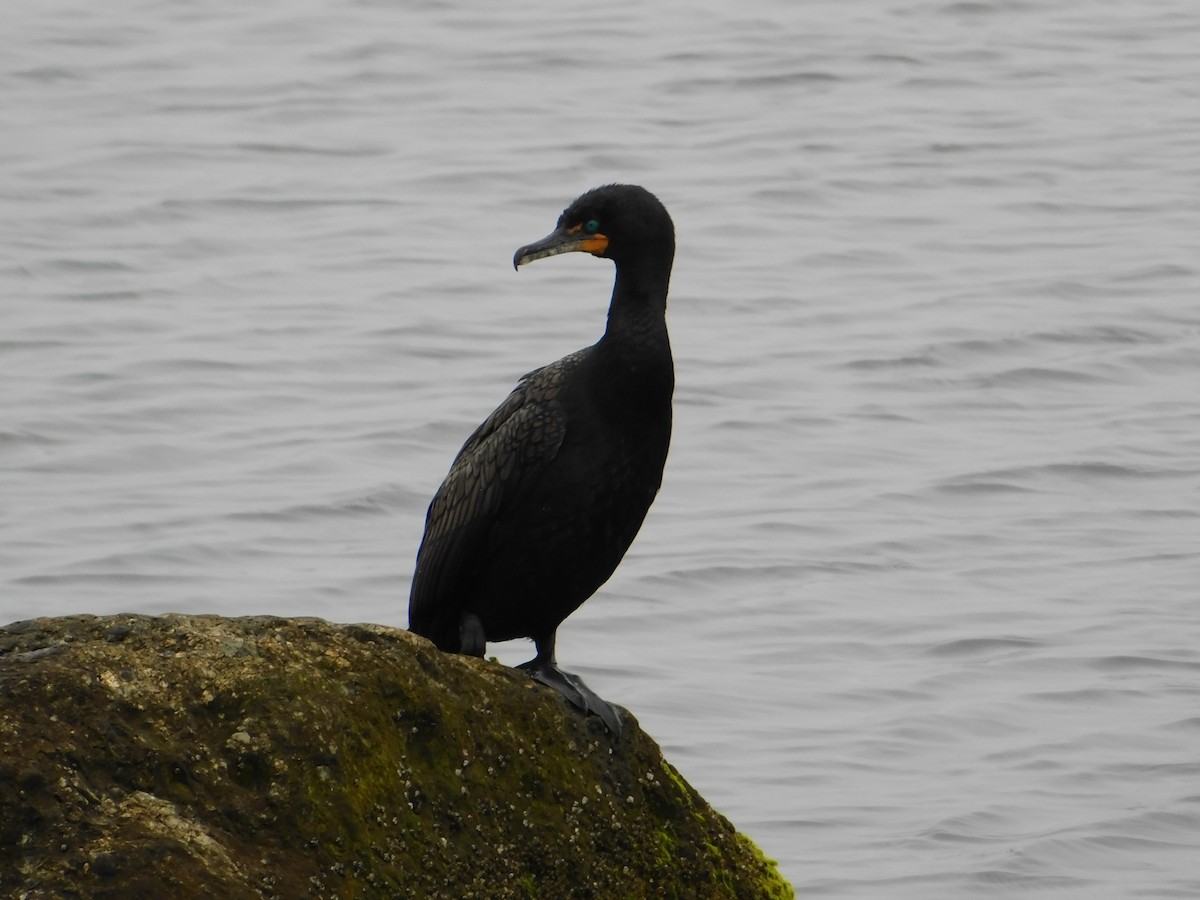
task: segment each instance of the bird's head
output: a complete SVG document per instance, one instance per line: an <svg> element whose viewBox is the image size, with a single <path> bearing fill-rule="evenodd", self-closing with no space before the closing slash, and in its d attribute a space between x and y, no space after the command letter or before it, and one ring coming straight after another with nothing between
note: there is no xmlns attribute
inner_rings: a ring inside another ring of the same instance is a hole
<svg viewBox="0 0 1200 900"><path fill-rule="evenodd" d="M652 194L640 186L614 184L592 189L579 197L560 215L556 229L543 239L519 248L514 256L514 268L545 257L576 251L612 259L618 264L639 257L651 257L663 260L669 265L674 253L674 228L670 217L662 203Z"/></svg>

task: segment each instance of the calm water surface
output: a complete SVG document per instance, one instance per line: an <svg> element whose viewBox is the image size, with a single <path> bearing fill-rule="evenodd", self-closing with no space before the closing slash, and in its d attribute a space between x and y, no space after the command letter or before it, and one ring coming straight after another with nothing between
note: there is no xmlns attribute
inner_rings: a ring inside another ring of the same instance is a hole
<svg viewBox="0 0 1200 900"><path fill-rule="evenodd" d="M146 2L7 4L0 85L0 621L79 612L271 613L401 625L425 506L463 439L524 372L595 340L603 325L612 267L579 255L512 272L512 250L543 233L580 190L614 179L646 184L672 209L680 240L669 315L678 371L675 439L662 494L622 569L561 631L559 658L636 715L693 783L774 858L804 897L1200 897L1200 154L1200 7L1188 0L1152 2L702 2L589 6L278 2L206 5ZM531 652L520 642L495 648L511 664Z"/></svg>

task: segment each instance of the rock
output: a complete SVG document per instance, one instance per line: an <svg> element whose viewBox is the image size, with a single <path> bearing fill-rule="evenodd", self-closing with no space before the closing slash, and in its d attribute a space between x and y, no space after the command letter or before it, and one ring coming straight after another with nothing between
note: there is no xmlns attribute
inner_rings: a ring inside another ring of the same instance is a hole
<svg viewBox="0 0 1200 900"><path fill-rule="evenodd" d="M620 740L566 705L556 693L499 664L440 653L430 643L405 631L370 625L337 625L314 619L126 616L41 618L0 629L0 896L16 898L400 898L785 898L793 894L773 865L685 782L628 713Z"/></svg>

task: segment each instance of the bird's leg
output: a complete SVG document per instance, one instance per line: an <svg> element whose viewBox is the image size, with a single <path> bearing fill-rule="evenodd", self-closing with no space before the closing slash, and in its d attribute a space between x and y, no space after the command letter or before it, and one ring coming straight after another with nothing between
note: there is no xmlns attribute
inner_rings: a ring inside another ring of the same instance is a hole
<svg viewBox="0 0 1200 900"><path fill-rule="evenodd" d="M481 621L476 614L464 612L460 617L459 632L461 644L459 654L466 655L483 658L486 645L486 635Z"/></svg>
<svg viewBox="0 0 1200 900"><path fill-rule="evenodd" d="M535 658L516 667L529 673L536 681L557 691L574 706L586 714L591 713L599 716L611 733L618 737L621 732L620 717L614 708L588 688L579 676L560 670L556 664L554 651L556 634L552 632L548 637L534 638L537 651Z"/></svg>

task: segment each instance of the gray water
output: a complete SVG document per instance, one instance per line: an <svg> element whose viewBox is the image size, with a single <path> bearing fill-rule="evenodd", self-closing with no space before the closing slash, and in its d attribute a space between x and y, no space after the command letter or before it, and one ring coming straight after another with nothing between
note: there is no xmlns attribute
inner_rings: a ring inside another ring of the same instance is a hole
<svg viewBox="0 0 1200 900"><path fill-rule="evenodd" d="M511 271L512 250L544 233L579 191L614 179L645 184L672 210L680 239L669 314L677 365L676 432L663 490L624 566L560 631L559 660L636 715L692 783L772 856L804 897L1200 897L1200 6L1190 0L1150 2L810 2L535 4L264 2L145 2L4 4L0 34L0 622L85 611L309 615L401 625L425 507L461 442L524 372L595 340L603 326L612 266L578 254ZM531 652L517 641L493 647L510 664Z"/></svg>

